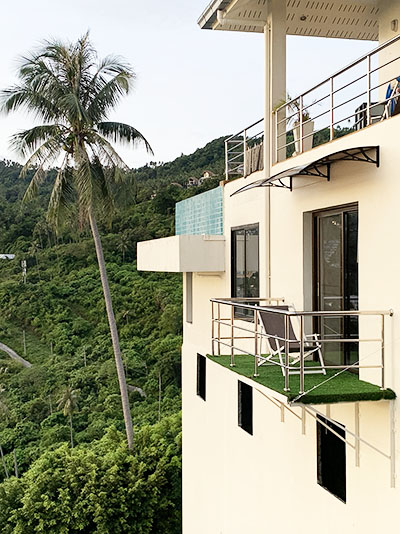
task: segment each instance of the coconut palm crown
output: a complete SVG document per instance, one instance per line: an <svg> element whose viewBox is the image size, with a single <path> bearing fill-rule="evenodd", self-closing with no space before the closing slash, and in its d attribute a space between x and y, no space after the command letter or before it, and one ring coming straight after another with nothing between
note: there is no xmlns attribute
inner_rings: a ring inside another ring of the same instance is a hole
<svg viewBox="0 0 400 534"><path fill-rule="evenodd" d="M20 175L25 176L30 168L35 170L24 197L27 201L36 195L48 168L58 166L48 206L48 219L56 228L78 208L80 221L85 219L89 221L95 244L121 393L125 424L129 447L133 449L133 431L127 390L117 331L100 237L96 221L96 212L111 216L113 205L113 185L123 179L127 167L110 142L124 142L133 147L140 143L151 153L151 147L142 134L130 125L108 120L110 114L122 97L130 92L135 76L130 66L117 56L109 56L99 61L87 33L75 43L64 43L57 41L46 41L36 53L22 59L18 72L19 84L4 90L0 94L2 109L7 113L23 108L44 124L15 134L12 139L12 147L27 159Z"/></svg>

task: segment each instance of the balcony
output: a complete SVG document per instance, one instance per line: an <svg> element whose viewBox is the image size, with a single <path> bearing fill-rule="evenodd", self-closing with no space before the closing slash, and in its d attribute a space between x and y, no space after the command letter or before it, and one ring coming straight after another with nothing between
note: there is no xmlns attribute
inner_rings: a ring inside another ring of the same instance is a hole
<svg viewBox="0 0 400 534"><path fill-rule="evenodd" d="M272 114L273 148L273 163L277 163L349 134L356 132L400 113L400 36L396 36L297 97L291 98L277 107ZM239 177L245 177L264 168L263 147L264 140L263 121L260 120L225 140L225 174L227 180Z"/></svg>
<svg viewBox="0 0 400 534"><path fill-rule="evenodd" d="M222 186L186 199L176 204L175 221L176 236L139 242L137 249L137 269L145 271L178 272L204 272L212 273L225 271L225 240L223 234L223 205Z"/></svg>
<svg viewBox="0 0 400 534"><path fill-rule="evenodd" d="M284 305L284 299L212 299L212 353L209 357L218 363L265 386L290 404L326 404L338 402L357 402L363 400L395 399L395 393L390 389L386 389L385 362L385 350L388 337L386 330L393 314L391 310L375 311L297 311ZM357 334L345 335L334 323L344 318L357 320ZM344 350L345 345L351 348L351 362L340 363L333 361L332 355ZM329 328L320 328L324 333L311 336L316 324L323 323ZM315 350L309 351L310 345L321 348L321 360ZM270 348L274 345L283 348L279 356ZM295 364L291 354L294 346L298 349ZM267 331L266 322L273 320L274 326ZM277 317L283 326L277 329Z"/></svg>
<svg viewBox="0 0 400 534"><path fill-rule="evenodd" d="M399 89L400 63L400 35L388 41L302 94L280 105L274 112L274 161L278 162L307 151L315 147L364 128L388 118L400 112Z"/></svg>

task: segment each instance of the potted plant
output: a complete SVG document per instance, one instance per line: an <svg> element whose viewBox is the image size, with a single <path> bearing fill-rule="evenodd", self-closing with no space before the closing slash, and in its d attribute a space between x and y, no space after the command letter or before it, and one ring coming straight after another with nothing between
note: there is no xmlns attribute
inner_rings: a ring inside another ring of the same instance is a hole
<svg viewBox="0 0 400 534"><path fill-rule="evenodd" d="M286 106L287 112L289 116L286 122L287 132L293 131L294 143L295 150L292 155L296 155L300 153L309 150L313 147L313 140L314 122L311 118L307 109L303 110L300 109L300 99L293 99L287 94L287 100L279 103L278 107ZM300 118L302 115L302 127L303 147L301 152L301 129Z"/></svg>

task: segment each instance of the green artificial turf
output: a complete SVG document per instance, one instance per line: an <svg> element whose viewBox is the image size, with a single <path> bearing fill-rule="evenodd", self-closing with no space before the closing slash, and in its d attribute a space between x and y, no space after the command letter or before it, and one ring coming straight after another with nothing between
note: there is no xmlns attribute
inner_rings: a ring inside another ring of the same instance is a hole
<svg viewBox="0 0 400 534"><path fill-rule="evenodd" d="M305 374L305 389L307 393L298 399L299 391L299 375L290 374L290 392L284 392L284 378L280 367L276 365L268 366L258 366L259 377L254 377L254 357L250 355L235 355L235 366L230 368L230 356L223 355L219 356L208 356L209 359L233 371L284 395L292 402L296 400L304 404L324 404L342 402L352 402L369 400L394 399L397 395L390 389L382 390L377 386L359 379L356 374L346 371L310 391L310 389L336 374L339 370L327 370L326 375L320 374ZM314 364L308 361L306 365Z"/></svg>

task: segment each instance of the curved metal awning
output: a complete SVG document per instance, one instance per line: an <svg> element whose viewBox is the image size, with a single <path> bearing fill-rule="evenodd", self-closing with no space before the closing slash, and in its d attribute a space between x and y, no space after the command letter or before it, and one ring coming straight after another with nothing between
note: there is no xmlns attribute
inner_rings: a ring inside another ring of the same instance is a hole
<svg viewBox="0 0 400 534"><path fill-rule="evenodd" d="M230 196L258 187L278 187L292 190L292 182L293 178L303 176L311 176L323 178L330 181L330 168L332 163L339 161L360 161L374 164L379 168L379 146L367 146L363 147L350 148L329 154L308 164L296 166L276 174L268 178L256 181L240 188ZM374 150L376 156L372 157L368 154ZM289 178L289 184L282 181Z"/></svg>

